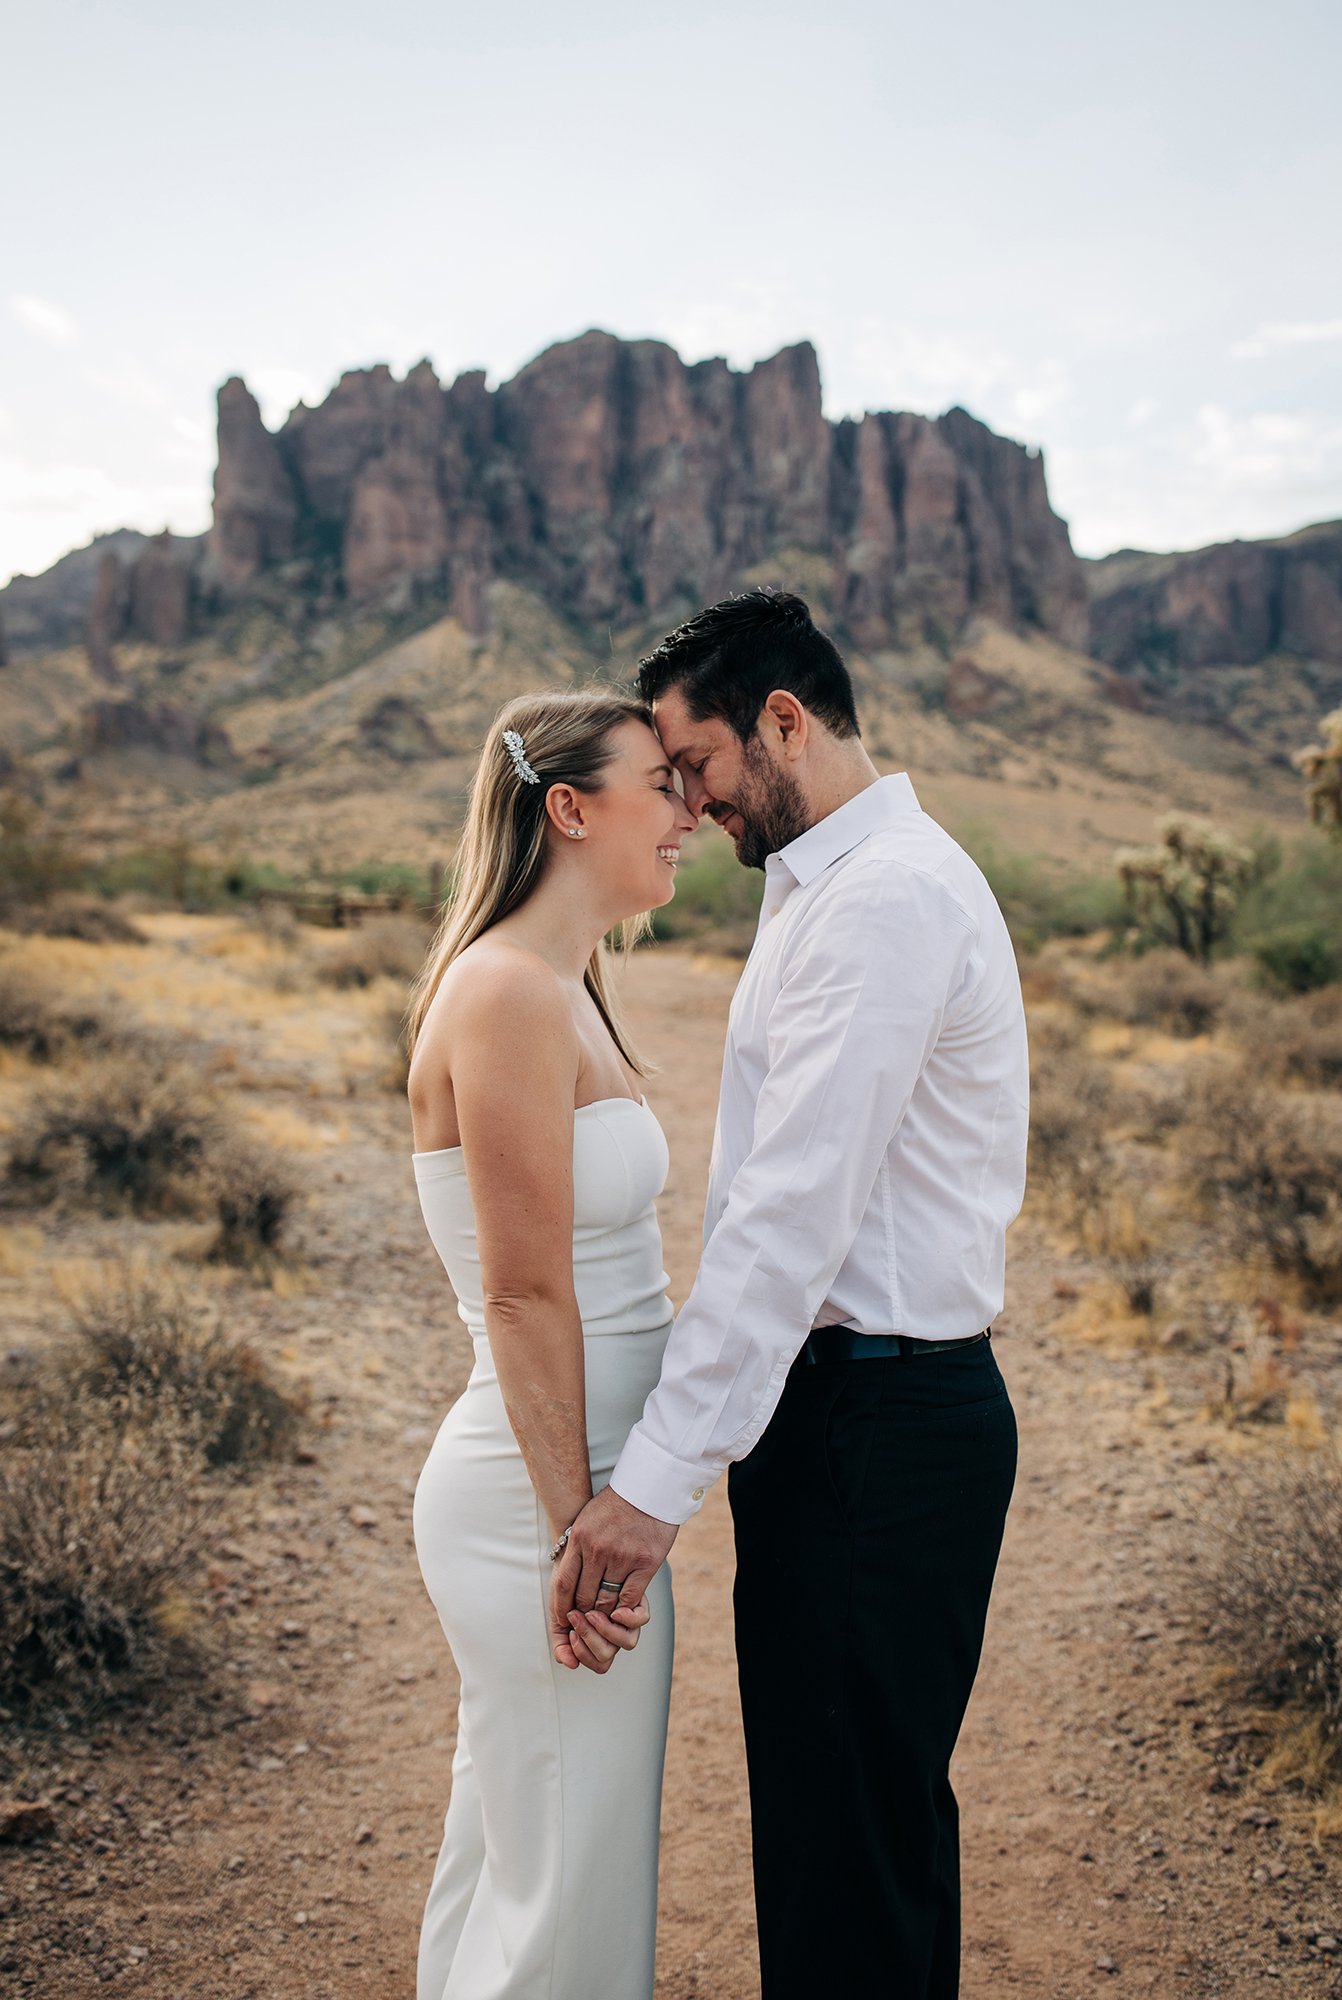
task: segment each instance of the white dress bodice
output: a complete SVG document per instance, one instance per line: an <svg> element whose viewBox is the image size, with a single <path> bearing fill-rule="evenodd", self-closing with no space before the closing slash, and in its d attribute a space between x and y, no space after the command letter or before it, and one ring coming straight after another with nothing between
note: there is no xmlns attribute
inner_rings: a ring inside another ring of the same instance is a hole
<svg viewBox="0 0 1342 2000"><path fill-rule="evenodd" d="M644 1332L663 1327L672 1316L655 1203L668 1174L669 1154L661 1126L646 1101L622 1096L598 1100L575 1109L573 1172L574 1199L573 1272L576 1297L585 1335ZM424 1222L457 1296L459 1314L476 1338L486 1332L477 1234L463 1149L455 1146L412 1154Z"/></svg>

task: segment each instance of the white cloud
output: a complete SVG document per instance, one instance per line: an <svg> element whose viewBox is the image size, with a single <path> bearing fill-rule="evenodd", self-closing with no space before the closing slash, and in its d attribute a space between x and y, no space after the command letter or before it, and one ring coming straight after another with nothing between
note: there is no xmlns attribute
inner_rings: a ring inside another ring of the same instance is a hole
<svg viewBox="0 0 1342 2000"><path fill-rule="evenodd" d="M1342 341L1342 318L1313 322L1280 322L1261 324L1252 337L1235 342L1230 349L1231 358L1243 360L1262 359L1276 348L1327 343Z"/></svg>
<svg viewBox="0 0 1342 2000"><path fill-rule="evenodd" d="M94 534L129 526L152 534L166 525L181 533L196 533L208 524L208 497L200 481L138 485L116 481L102 468L70 462L40 466L15 455L0 457L0 584L17 572L38 574L70 549L85 545Z"/></svg>
<svg viewBox="0 0 1342 2000"><path fill-rule="evenodd" d="M260 405L263 421L271 431L279 428L300 399L311 405L320 403L329 391L331 384L311 371L280 366L264 366L247 370L245 380Z"/></svg>
<svg viewBox="0 0 1342 2000"><path fill-rule="evenodd" d="M11 311L16 319L31 330L60 346L72 346L77 340L77 331L72 317L62 307L28 294L13 294L10 298Z"/></svg>
<svg viewBox="0 0 1342 2000"><path fill-rule="evenodd" d="M1148 397L1143 397L1136 400L1130 407L1127 417L1127 423L1130 428L1141 428L1148 424L1158 411L1159 406L1155 399Z"/></svg>
<svg viewBox="0 0 1342 2000"><path fill-rule="evenodd" d="M1210 402L1179 424L1146 427L1108 444L1061 448L1050 454L1050 488L1054 506L1070 522L1077 551L1095 557L1125 545L1153 549L1191 549L1234 538L1270 538L1342 512L1342 426L1309 411L1236 413Z"/></svg>
<svg viewBox="0 0 1342 2000"><path fill-rule="evenodd" d="M936 416L957 403L1008 435L1039 444L1044 420L1073 398L1075 391L1069 371L1061 359L1048 355L1026 364L988 338L976 333L928 334L868 318L857 322L847 368L864 385L862 409L913 410Z"/></svg>
<svg viewBox="0 0 1342 2000"><path fill-rule="evenodd" d="M83 370L85 383L115 403L129 408L158 411L164 407L167 399L160 383L143 367L132 360L123 360L109 367L91 366Z"/></svg>

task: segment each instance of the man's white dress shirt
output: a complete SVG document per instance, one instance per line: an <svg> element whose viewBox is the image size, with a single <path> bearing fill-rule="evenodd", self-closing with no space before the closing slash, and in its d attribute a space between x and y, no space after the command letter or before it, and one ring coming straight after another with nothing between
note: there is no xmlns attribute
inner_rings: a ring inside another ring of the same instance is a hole
<svg viewBox="0 0 1342 2000"><path fill-rule="evenodd" d="M919 805L907 773L876 781L767 860L758 932L731 1006L698 1275L668 1339L661 1376L619 1458L610 1484L648 1515L678 1524L697 1511L711 1482L752 1448L776 1407L787 1373L813 1326L834 1324L932 1339L964 1338L988 1326L1003 1304L1006 1230L1024 1198L1029 1058L1016 958L1002 914L978 866Z"/></svg>

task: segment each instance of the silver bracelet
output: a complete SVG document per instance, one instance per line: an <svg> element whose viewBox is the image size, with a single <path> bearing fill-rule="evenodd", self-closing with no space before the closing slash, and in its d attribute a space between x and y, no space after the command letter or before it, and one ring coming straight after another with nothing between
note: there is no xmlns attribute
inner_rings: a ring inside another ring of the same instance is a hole
<svg viewBox="0 0 1342 2000"><path fill-rule="evenodd" d="M566 1547L572 1531L572 1524L570 1524L550 1548L549 1555L552 1563L557 1561Z"/></svg>

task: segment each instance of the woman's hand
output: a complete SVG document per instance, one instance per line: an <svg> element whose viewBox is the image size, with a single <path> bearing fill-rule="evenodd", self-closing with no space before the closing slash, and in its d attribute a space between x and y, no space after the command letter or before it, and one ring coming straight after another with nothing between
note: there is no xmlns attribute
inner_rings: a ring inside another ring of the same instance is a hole
<svg viewBox="0 0 1342 2000"><path fill-rule="evenodd" d="M582 1665L599 1674L606 1673L620 1651L632 1651L638 1640L639 1632L650 1620L650 1609L645 1597L635 1606L618 1606L610 1616L596 1609L585 1613L574 1609L568 1614L569 1632L567 1639L559 1639L554 1648L557 1663L574 1667Z"/></svg>

